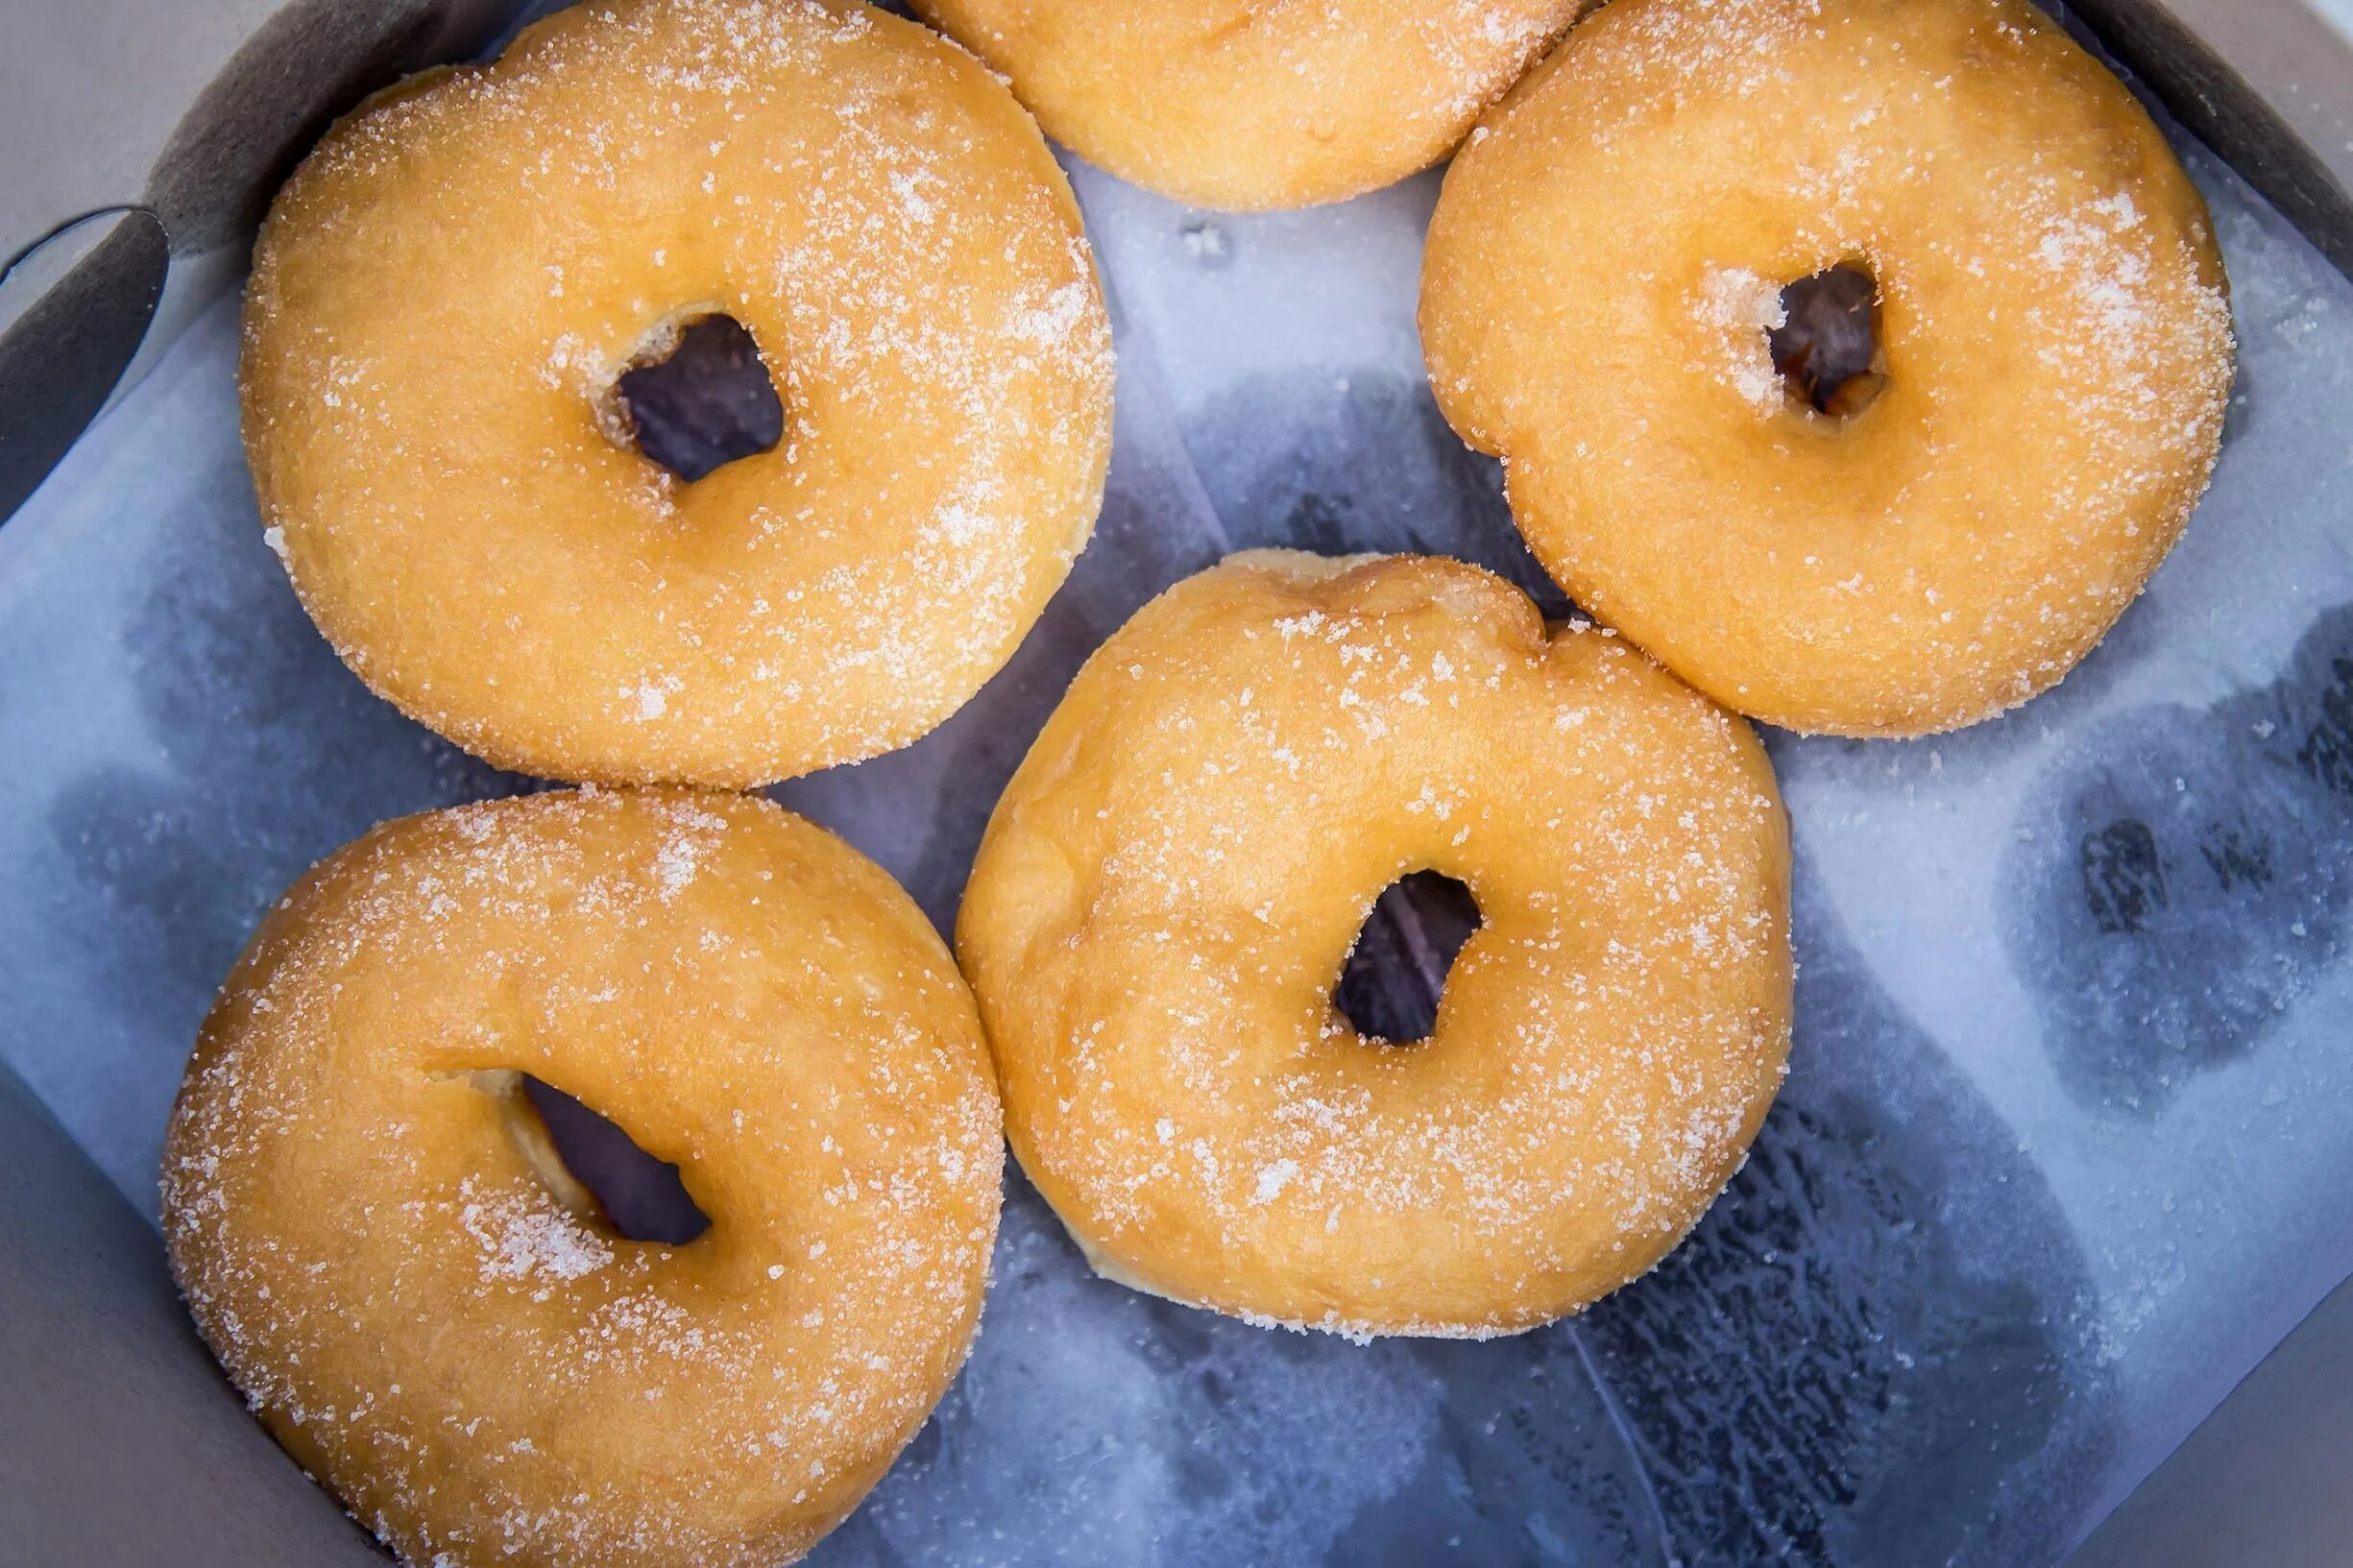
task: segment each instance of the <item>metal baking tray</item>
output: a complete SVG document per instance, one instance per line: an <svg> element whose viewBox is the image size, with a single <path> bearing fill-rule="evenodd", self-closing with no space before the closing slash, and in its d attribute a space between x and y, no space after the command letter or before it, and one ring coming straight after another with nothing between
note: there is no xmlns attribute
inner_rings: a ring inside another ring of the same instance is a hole
<svg viewBox="0 0 2353 1568"><path fill-rule="evenodd" d="M1580 1319L1504 1342L1354 1344L1256 1330L1097 1282L1016 1174L982 1339L961 1381L874 1496L815 1556L820 1564L1271 1563L2341 1563L2353 1508L2352 1225L2338 1204L2353 1157L2353 52L2316 0L2086 0L2072 18L2158 102L2219 217L2243 343L2242 379L2216 489L2143 604L2062 688L2005 719L1932 742L1890 746L1770 736L1797 828L1800 1011L1792 1077L1747 1168L1683 1250ZM369 697L314 635L259 537L235 430L233 292L258 211L326 119L406 69L480 51L517 19L506 0L0 0L0 1556L34 1563L367 1563L376 1551L247 1420L178 1309L152 1229L154 1151L179 1066L212 990L265 904L307 862L385 816L519 788ZM1431 408L1412 344L1413 280L1435 176L1329 210L1245 219L1184 210L1073 165L1111 297L1122 355L1116 457L1100 536L1012 664L962 713L913 748L777 791L884 861L945 929L989 805L1079 661L1144 597L1231 546L1438 549L1477 560L1550 595L1512 532L1491 465L1465 452Z"/></svg>

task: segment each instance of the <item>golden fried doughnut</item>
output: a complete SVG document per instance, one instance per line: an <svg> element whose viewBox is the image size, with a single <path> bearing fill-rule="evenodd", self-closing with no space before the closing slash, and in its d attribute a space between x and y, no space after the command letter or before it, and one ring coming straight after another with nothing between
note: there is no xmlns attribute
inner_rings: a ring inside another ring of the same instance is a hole
<svg viewBox="0 0 2353 1568"><path fill-rule="evenodd" d="M1618 0L1594 16L1479 128L1448 172L1428 240L1419 310L1424 346L1441 408L1470 444L1505 458L1513 512L1538 556L1576 601L1726 706L1801 731L1904 736L1972 724L2052 686L2105 635L2177 538L2215 464L2233 369L2223 269L2203 204L2149 118L2114 78L2024 0ZM1877 285L1876 399L1825 413L1787 388L1781 348L1798 284L1846 268Z"/></svg>
<svg viewBox="0 0 2353 1568"><path fill-rule="evenodd" d="M854 1507L923 1421L960 1365L976 1328L1000 1202L1001 1121L975 1006L935 932L887 875L825 832L758 798L685 791L538 795L416 816L380 827L305 875L263 923L205 1025L169 1125L161 1179L171 1265L203 1334L280 1443L415 1568L549 1567L764 1568L797 1557ZM539 1168L546 1136L507 1090L525 1072L616 1117L648 1152L675 1164L711 1228L678 1247L629 1241L564 1201L574 1183Z"/></svg>
<svg viewBox="0 0 2353 1568"><path fill-rule="evenodd" d="M562 11L525 32L495 64L419 77L340 122L282 190L261 233L247 299L242 376L246 440L269 536L319 626L366 682L415 717L499 765L576 780L757 784L904 745L946 717L1001 666L1067 572L1098 512L1107 457L1111 382L1107 323L1075 205L1033 123L982 65L926 30L851 0L622 0ZM730 374L753 377L772 446L690 480L647 456L658 424L619 389L716 318L731 332Z"/></svg>
<svg viewBox="0 0 2353 1568"><path fill-rule="evenodd" d="M1196 205L1236 209L1295 207L1335 201L1394 182L1445 157L1471 124L1576 17L1584 0L1169 0L1109 7L1097 0L912 0L916 11L1007 74L1016 92L1055 138L1119 177Z"/></svg>
<svg viewBox="0 0 2353 1568"><path fill-rule="evenodd" d="M1477 568L1434 557L1328 559L1267 550L1237 555L1152 600L1088 662L1010 784L985 832L958 921L958 949L988 1029L1016 1156L1101 1272L1154 1293L1264 1321L1346 1333L1485 1336L1518 1331L1571 1312L1645 1271L1690 1228L1739 1163L1782 1078L1791 1020L1787 829L1769 763L1749 729L1610 635L1580 624L1551 637L1523 593ZM1333 1005L1334 986L1361 926L1385 885L1422 868L1467 882L1484 918L1446 977L1430 1039L1397 1047L1362 1038Z"/></svg>

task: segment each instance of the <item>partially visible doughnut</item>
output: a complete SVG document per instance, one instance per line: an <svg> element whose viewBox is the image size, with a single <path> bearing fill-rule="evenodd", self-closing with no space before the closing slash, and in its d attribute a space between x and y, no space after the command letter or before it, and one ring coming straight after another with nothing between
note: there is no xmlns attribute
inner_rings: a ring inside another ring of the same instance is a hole
<svg viewBox="0 0 2353 1568"><path fill-rule="evenodd" d="M332 129L281 191L261 232L247 298L242 369L245 436L268 534L320 628L365 681L412 715L500 766L567 779L755 785L902 746L947 717L1002 665L1067 573L1098 513L1107 461L1111 384L1107 321L1074 202L1032 121L979 62L925 29L851 0L618 0L563 10L526 31L493 65L429 73L372 101ZM701 414L764 425L686 447L698 461L750 451L692 481L652 460L648 427L616 387L716 313L743 329L732 364L762 378L756 410L706 397Z"/></svg>
<svg viewBox="0 0 2353 1568"><path fill-rule="evenodd" d="M1354 1334L1511 1334L1573 1311L1645 1271L1688 1231L1736 1167L1782 1080L1791 1010L1787 828L1769 763L1747 725L1689 690L1619 639L1581 624L1551 637L1525 594L1473 567L1427 557L1333 559L1267 550L1235 556L1152 600L1089 660L1015 775L988 826L959 914L957 951L982 1004L1020 1163L1101 1272L1142 1290L1258 1320ZM1335 982L1377 894L1420 868L1467 882L1484 917L1445 977L1432 1037L1411 1046L1366 1041L1334 1007Z"/></svg>
<svg viewBox="0 0 2353 1568"><path fill-rule="evenodd" d="M870 1488L951 1383L974 1335L997 1220L1002 1155L998 1103L972 999L925 917L884 872L826 832L759 798L684 792L546 794L414 816L377 829L303 877L266 919L205 1025L169 1125L162 1170L164 1230L173 1268L202 1333L279 1442L414 1568L767 1568L799 1556ZM649 1153L676 1164L710 1230L679 1247L627 1241L567 1203L577 1184L539 1168L546 1141L510 1087L524 1072L616 1118Z"/></svg>
<svg viewBox="0 0 2353 1568"><path fill-rule="evenodd" d="M1780 726L1853 736L1912 736L1974 723L2052 686L2106 634L2178 537L2216 463L2232 376L2232 338L2222 265L2204 205L2147 112L2054 22L2024 0L1616 0L1586 23L1484 123L1450 168L1428 237L1420 309L1423 342L1440 407L1468 442L1505 458L1513 512L1536 553L1571 597L1719 702ZM1827 414L1786 388L1774 350L1798 284L1845 266L1877 280L1880 358L1876 400Z"/></svg>
<svg viewBox="0 0 2353 1568"><path fill-rule="evenodd" d="M913 0L915 10L1007 73L1016 93L1055 139L1114 175L1196 205L1234 209L1286 208L1333 202L1394 182L1444 158L1473 122L1584 10L1583 0L1178 0L1106 6L1099 0Z"/></svg>

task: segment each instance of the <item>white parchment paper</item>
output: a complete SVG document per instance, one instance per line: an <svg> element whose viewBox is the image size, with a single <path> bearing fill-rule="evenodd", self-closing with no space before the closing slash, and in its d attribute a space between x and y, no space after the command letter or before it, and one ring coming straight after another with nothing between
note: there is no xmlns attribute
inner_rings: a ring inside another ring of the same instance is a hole
<svg viewBox="0 0 2353 1568"><path fill-rule="evenodd" d="M2216 212L2233 281L2243 366L2220 471L2187 538L2113 637L2052 694L1966 734L1908 745L1772 738L1796 829L1801 995L1792 1080L1749 1167L1684 1251L1580 1321L1494 1345L1355 1345L1260 1332L1095 1282L1017 1178L982 1348L954 1394L871 1503L819 1555L830 1563L1397 1561L2033 1563L2064 1553L2353 1265L2353 289L2225 168L2183 148ZM524 786L456 753L368 695L315 637L262 540L235 430L233 301L206 314L0 535L0 1050L143 1212L170 1096L209 994L269 900L307 863L383 817ZM1074 165L1113 304L1121 357L1116 460L1099 537L1011 666L949 725L908 751L777 791L883 861L946 929L993 798L1080 659L1149 594L1237 545L1447 551L1504 571L1559 606L1512 532L1492 466L1462 449L1429 403L1412 323L1419 248L1436 175L1328 210L1244 219L1191 212Z"/></svg>

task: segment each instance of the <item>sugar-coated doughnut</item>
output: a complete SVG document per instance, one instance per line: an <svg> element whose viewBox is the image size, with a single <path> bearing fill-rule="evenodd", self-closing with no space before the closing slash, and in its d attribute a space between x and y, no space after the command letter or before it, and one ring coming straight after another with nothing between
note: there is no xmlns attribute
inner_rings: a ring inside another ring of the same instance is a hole
<svg viewBox="0 0 2353 1568"><path fill-rule="evenodd" d="M1791 1023L1787 829L1769 763L1747 725L1688 689L1619 639L1581 624L1551 637L1525 594L1473 567L1426 557L1326 559L1270 550L1235 556L1151 602L1088 662L1011 782L987 829L958 923L958 954L980 998L1019 1161L1100 1271L1142 1290L1259 1320L1346 1333L1482 1336L1516 1332L1573 1311L1646 1270L1690 1228L1736 1167L1781 1082ZM1362 1039L1332 1003L1343 962L1382 888L1420 868L1467 882L1484 918L1446 977L1431 1038L1402 1047Z"/></svg>
<svg viewBox="0 0 2353 1568"><path fill-rule="evenodd" d="M1791 729L1867 736L1933 733L1981 720L2053 685L2104 636L2178 537L2218 456L2234 352L2221 262L2204 205L2148 116L2111 75L2026 0L1618 0L1594 15L1477 129L1448 172L1429 236L1419 312L1440 406L1468 442L1506 460L1511 507L1536 553L1575 600L1721 703ZM1771 339L1788 325L1784 288L1845 266L1876 279L1883 381L1860 408L1826 415L1786 388Z"/></svg>
<svg viewBox="0 0 2353 1568"><path fill-rule="evenodd" d="M372 101L334 128L280 193L260 236L247 300L242 372L245 435L268 533L319 626L364 680L415 717L500 765L565 779L754 785L901 746L943 720L1000 667L1065 576L1098 512L1107 458L1111 380L1107 321L1074 202L1033 122L983 66L924 28L851 0L616 0L561 11L523 33L495 64L428 74ZM758 374L770 446L690 480L647 455L655 430L618 392L621 378L676 351L694 325L724 318L738 371Z"/></svg>
<svg viewBox="0 0 2353 1568"><path fill-rule="evenodd" d="M1000 1202L999 1108L973 1001L936 933L888 876L827 832L757 797L606 791L542 795L420 815L380 827L305 875L267 917L206 1023L169 1126L161 1180L170 1262L202 1332L277 1438L414 1568L764 1567L797 1558L865 1494L950 1385L976 1328ZM683 1246L631 1242L567 1205L561 1170L543 1176L546 1131L518 1114L517 1073L537 1076L606 1113L680 1174L711 1228Z"/></svg>
<svg viewBox="0 0 2353 1568"><path fill-rule="evenodd" d="M1055 138L1121 178L1197 205L1236 210L1294 207L1335 201L1393 182L1444 158L1477 118L1576 17L1584 0L1179 0L1109 7L1097 0L914 0L914 9L1009 75L1014 90Z"/></svg>

